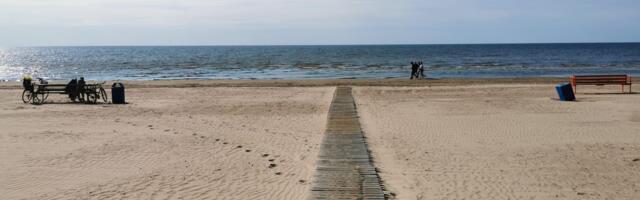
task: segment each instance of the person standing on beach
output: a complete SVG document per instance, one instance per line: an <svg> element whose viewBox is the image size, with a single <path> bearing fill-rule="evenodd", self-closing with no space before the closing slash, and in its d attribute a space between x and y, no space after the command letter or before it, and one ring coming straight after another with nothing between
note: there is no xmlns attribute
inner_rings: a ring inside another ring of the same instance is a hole
<svg viewBox="0 0 640 200"><path fill-rule="evenodd" d="M420 61L419 64L418 72L420 72L416 75L419 75L420 78L418 79L424 79L427 77L424 74L424 65L422 61Z"/></svg>
<svg viewBox="0 0 640 200"><path fill-rule="evenodd" d="M415 76L417 78L418 65L417 62L411 62L411 75L410 79L414 79Z"/></svg>

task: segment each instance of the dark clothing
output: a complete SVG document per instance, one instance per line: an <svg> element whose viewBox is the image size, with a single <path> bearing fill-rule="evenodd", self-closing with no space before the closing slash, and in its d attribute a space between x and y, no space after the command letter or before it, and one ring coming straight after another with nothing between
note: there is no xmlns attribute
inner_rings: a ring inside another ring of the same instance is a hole
<svg viewBox="0 0 640 200"><path fill-rule="evenodd" d="M22 83L25 91L26 90L33 92L34 88L34 87L31 82L31 79L25 79L27 78L23 79Z"/></svg>
<svg viewBox="0 0 640 200"><path fill-rule="evenodd" d="M412 70L410 79L413 79L414 77L417 78L418 76L418 71L419 65L414 63L412 63L412 67L411 70Z"/></svg>
<svg viewBox="0 0 640 200"><path fill-rule="evenodd" d="M84 77L80 77L80 79L78 81L78 87L77 85L78 91L78 97L80 101L84 101L85 99L85 87L86 83L84 79Z"/></svg>
<svg viewBox="0 0 640 200"><path fill-rule="evenodd" d="M86 84L85 80L83 79L85 78L80 78L77 83L79 85L77 86L80 93L83 93L84 92L84 88Z"/></svg>
<svg viewBox="0 0 640 200"><path fill-rule="evenodd" d="M67 92L70 99L74 101L76 97L78 92L77 89L78 82L77 79L73 79L67 84L66 88L66 92Z"/></svg>

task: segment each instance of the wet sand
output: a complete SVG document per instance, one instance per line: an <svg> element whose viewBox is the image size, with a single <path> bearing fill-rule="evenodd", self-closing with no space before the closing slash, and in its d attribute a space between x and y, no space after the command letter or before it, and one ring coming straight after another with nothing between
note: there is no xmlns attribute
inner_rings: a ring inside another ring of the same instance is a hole
<svg viewBox="0 0 640 200"><path fill-rule="evenodd" d="M397 87L414 86L418 87L423 86L448 86L467 85L490 84L553 84L561 82L567 82L569 78L455 78L435 79L413 80L402 78L390 78L388 79L318 79L296 80L164 80L142 81L121 81L129 88L153 88L155 87L168 88L205 87L322 87L345 86L392 86ZM0 89L21 89L22 87L19 82L0 82ZM56 83L67 84L64 81L50 81L50 83ZM635 82L640 81L640 79L634 79ZM107 85L113 82L110 80Z"/></svg>

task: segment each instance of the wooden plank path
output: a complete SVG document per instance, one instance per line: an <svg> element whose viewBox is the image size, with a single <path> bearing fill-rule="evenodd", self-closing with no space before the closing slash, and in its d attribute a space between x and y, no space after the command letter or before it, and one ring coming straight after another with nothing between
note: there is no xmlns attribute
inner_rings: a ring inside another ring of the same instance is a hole
<svg viewBox="0 0 640 200"><path fill-rule="evenodd" d="M385 199L383 188L376 170L373 165L359 121L355 104L350 87L337 87L328 115L327 127L321 148L319 154L314 180L311 191L310 199Z"/></svg>

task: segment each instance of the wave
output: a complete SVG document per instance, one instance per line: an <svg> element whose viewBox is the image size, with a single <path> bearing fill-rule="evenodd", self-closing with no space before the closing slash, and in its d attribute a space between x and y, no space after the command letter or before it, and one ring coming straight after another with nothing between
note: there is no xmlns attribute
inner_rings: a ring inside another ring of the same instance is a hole
<svg viewBox="0 0 640 200"><path fill-rule="evenodd" d="M494 45L447 45L341 46L241 47L65 47L17 48L4 49L0 63L0 80L15 80L27 73L40 77L48 77L52 79L68 79L80 76L97 80L114 79L148 80L153 79L297 79L330 78L374 78L405 77L410 69L409 61L424 60L429 74L436 77L533 76L554 76L579 72L600 73L616 72L640 75L640 44L606 44L589 45L575 44L499 45L499 49Z"/></svg>

